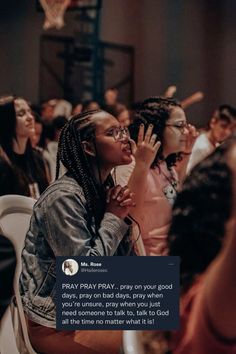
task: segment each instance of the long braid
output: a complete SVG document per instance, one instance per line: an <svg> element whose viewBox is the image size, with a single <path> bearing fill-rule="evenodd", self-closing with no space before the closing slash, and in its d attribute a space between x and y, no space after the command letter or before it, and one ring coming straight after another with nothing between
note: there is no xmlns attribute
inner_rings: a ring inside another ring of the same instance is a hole
<svg viewBox="0 0 236 354"><path fill-rule="evenodd" d="M59 177L60 169L60 158L59 153L57 153L56 160L56 174L55 179L56 181ZM59 149L59 142L58 144L58 151Z"/></svg>
<svg viewBox="0 0 236 354"><path fill-rule="evenodd" d="M97 230L101 220L99 212L102 206L97 203L100 199L100 191L92 172L87 156L83 148L82 140L92 140L94 133L94 123L92 117L93 114L101 111L90 111L74 116L63 128L60 135L58 146L56 177L57 179L59 174L60 160L66 168L73 176L77 182L82 188L86 199L89 221L90 225L93 217L94 217Z"/></svg>

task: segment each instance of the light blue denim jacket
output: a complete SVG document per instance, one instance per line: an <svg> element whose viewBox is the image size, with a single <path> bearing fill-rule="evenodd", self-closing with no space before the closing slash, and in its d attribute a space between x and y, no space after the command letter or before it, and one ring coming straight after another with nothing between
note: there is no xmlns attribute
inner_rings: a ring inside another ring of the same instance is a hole
<svg viewBox="0 0 236 354"><path fill-rule="evenodd" d="M86 201L82 189L72 177L65 175L47 188L35 205L28 232L26 236L25 246L22 253L22 271L20 279L20 288L24 309L29 319L44 326L56 328L55 293L56 273L55 256L108 256L119 255L117 250L120 243L129 243L126 235L129 227L123 220L110 213L105 214L100 226L99 233L105 245L106 255L104 251L100 238L98 236L91 244L92 236L88 227L87 218ZM91 228L95 229L94 223Z"/></svg>

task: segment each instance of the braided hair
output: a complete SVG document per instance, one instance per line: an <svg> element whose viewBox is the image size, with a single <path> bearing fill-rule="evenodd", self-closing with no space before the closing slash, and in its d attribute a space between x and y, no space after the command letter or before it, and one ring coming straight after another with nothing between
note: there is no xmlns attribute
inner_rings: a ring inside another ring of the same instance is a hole
<svg viewBox="0 0 236 354"><path fill-rule="evenodd" d="M153 124L153 134L157 135L158 140L163 141L163 135L165 127L166 122L170 117L171 112L174 107L181 107L180 103L176 100L172 98L168 98L156 97L155 96L146 99L141 103L135 113L133 123L129 127L131 138L137 142L139 128L140 124L144 124L145 130L146 131L149 124ZM163 146L161 145L153 162L151 168L156 168L164 158L163 153ZM180 158L179 154L172 154L167 157L166 161L168 168L174 165L176 161Z"/></svg>
<svg viewBox="0 0 236 354"><path fill-rule="evenodd" d="M58 147L56 173L56 179L59 177L60 161L66 168L83 190L87 205L88 217L88 225L90 225L93 218L95 222L96 234L105 210L105 187L101 183L99 184L96 180L88 157L84 150L83 141L93 141L96 151L95 134L96 119L95 114L103 111L99 110L94 110L81 113L74 116L68 121L62 129L60 135ZM104 184L112 186L113 182L110 175ZM98 160L97 165L99 176L100 174L100 170Z"/></svg>

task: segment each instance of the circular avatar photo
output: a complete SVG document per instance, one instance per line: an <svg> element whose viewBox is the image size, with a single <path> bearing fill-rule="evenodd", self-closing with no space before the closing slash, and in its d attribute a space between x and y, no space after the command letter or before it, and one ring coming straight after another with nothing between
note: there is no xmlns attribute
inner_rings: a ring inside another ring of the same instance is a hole
<svg viewBox="0 0 236 354"><path fill-rule="evenodd" d="M64 275L68 275L70 276L75 275L78 271L79 270L79 266L77 262L75 260L71 259L69 259L65 260L62 264L62 271L66 274Z"/></svg>

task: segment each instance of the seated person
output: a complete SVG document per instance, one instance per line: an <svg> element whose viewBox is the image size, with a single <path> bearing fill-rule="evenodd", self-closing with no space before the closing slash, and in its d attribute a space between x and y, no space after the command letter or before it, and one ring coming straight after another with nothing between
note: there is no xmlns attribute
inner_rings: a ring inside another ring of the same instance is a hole
<svg viewBox="0 0 236 354"><path fill-rule="evenodd" d="M147 255L155 255L166 254L166 242L172 214L172 207L178 191L180 190L182 181L185 177L186 168L193 144L196 137L196 131L194 127L187 123L186 115L178 102L170 98L152 97L147 99L141 104L136 112L133 123L129 127L132 142L134 158L131 165L124 166L120 166L115 169L115 174L117 182L121 185L128 184L130 189L136 193L136 207L131 211L131 215L139 225L145 249ZM182 160L177 172L175 166L178 159Z"/></svg>
<svg viewBox="0 0 236 354"><path fill-rule="evenodd" d="M103 111L93 111L82 113L73 117L63 128L61 132L58 147L57 179L59 174L59 162L61 161L67 170L66 174L51 184L35 205L29 230L26 237L25 246L22 253L22 261L23 265L20 284L23 304L28 324L30 340L37 352L48 354L73 354L77 353L90 354L118 354L121 341L121 331L107 331L106 333L93 331L79 331L76 335L75 331L56 331L56 325L55 290L56 284L55 268L56 256L96 256L133 255L133 247L130 237L130 222L126 221L130 210L134 205L133 195L128 188L115 187L110 172L116 165L131 163L131 151L128 143L129 139L121 130L118 122L114 117Z"/></svg>
<svg viewBox="0 0 236 354"><path fill-rule="evenodd" d="M228 105L221 105L214 113L208 124L208 130L199 135L193 147L192 151L187 168L187 173L190 173L193 167L205 158L215 150L215 148L232 134L232 130L235 124L236 120L236 110Z"/></svg>
<svg viewBox="0 0 236 354"><path fill-rule="evenodd" d="M34 120L31 109L26 101L22 98L15 98L11 96L0 98L0 184L0 195L13 194L25 195L37 199L41 193L45 190L48 185L48 183L44 161L39 152L31 148L30 138L34 133Z"/></svg>

